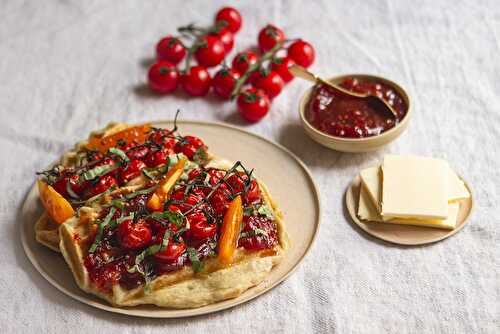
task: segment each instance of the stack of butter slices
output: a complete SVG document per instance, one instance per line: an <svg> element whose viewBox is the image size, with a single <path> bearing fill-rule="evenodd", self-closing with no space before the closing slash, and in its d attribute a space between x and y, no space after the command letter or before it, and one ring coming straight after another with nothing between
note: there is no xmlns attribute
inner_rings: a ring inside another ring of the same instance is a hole
<svg viewBox="0 0 500 334"><path fill-rule="evenodd" d="M361 183L358 210L358 217L365 221L394 224L403 224L430 227L453 230L455 228L459 211L460 200L469 198L470 194L466 186L445 160L425 157L389 155L384 158L382 165L366 169L360 172Z"/></svg>

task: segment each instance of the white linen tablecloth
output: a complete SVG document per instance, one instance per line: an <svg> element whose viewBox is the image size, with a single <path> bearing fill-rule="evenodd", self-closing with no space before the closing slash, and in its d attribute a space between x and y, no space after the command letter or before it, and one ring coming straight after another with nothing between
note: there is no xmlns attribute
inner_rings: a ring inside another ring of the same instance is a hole
<svg viewBox="0 0 500 334"><path fill-rule="evenodd" d="M249 1L233 3L244 14L244 27L237 37L235 51L255 44L258 29L268 23L276 23L291 37L302 37L315 45L318 58L312 69L327 76L345 73L372 73L391 78L406 87L413 101L414 116L407 131L395 143L375 153L353 155L333 152L315 144L302 132L297 115L298 99L309 84L295 79L275 101L268 116L258 124L246 126L235 112L235 103L223 103L214 98L188 98L181 94L158 98L144 88L146 72L157 39L192 21L208 25L223 1L27 1L3 0L0 4L0 168L3 180L0 184L0 333L48 332L53 333L313 333L500 333L500 324L500 118L500 7L497 1L329 1ZM57 291L35 271L21 249L17 219L21 205L35 175L78 140L112 120L135 122L172 118L176 108L182 109L182 118L221 121L242 126L288 147L308 165L321 191L323 210L321 230L312 251L293 276L270 292L246 304L211 315L175 320L142 319L112 314L86 306ZM360 232L349 223L343 205L344 190L359 169L375 164L387 153L407 153L443 157L472 185L476 201L470 224L454 237L426 247L400 247L380 242Z"/></svg>

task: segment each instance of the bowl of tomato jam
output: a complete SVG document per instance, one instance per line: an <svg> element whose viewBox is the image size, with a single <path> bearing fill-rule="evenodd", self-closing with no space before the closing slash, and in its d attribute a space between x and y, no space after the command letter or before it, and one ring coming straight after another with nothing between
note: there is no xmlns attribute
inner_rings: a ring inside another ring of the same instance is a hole
<svg viewBox="0 0 500 334"><path fill-rule="evenodd" d="M353 92L379 96L388 102L396 112L395 117L377 106L371 104L365 99L349 96L339 92L325 85L318 84L306 91L300 102L299 109L302 125L310 137L317 142L327 147L338 151L349 152L366 152L376 150L395 140L407 127L411 112L409 97L401 86L387 79L371 75L352 74L332 78L327 80Z"/></svg>

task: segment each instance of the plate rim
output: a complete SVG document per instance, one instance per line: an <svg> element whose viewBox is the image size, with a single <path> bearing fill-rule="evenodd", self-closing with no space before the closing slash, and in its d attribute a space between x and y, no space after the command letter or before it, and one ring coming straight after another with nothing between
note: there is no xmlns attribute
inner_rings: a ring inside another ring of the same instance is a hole
<svg viewBox="0 0 500 334"><path fill-rule="evenodd" d="M188 124L206 126L213 126L227 128L246 134L261 140L281 150L291 157L301 168L304 172L313 190L313 194L317 208L317 218L315 222L315 228L310 242L307 246L303 254L283 276L262 289L257 290L255 293L238 300L239 297L222 301L212 304L213 308L209 308L199 311L201 308L173 309L157 307L161 313L145 310L137 310L132 307L123 308L119 307L115 307L105 301L101 303L96 302L91 299L76 294L62 286L46 272L41 267L40 263L28 244L27 236L24 232L26 222L22 222L19 227L21 236L21 243L26 256L38 272L53 286L61 292L70 297L84 304L109 312L131 316L146 318L162 318L166 319L179 318L184 318L204 315L232 308L252 300L268 292L289 278L299 267L311 250L317 239L321 224L322 208L320 193L310 170L300 158L286 147L263 136L234 125L218 122L195 120L177 120L176 125ZM21 208L21 212L26 212L25 208L31 195L35 190L35 184L33 184L24 199ZM151 124L173 124L175 120L158 120L156 121L150 121ZM170 311L182 314L169 315ZM220 303L229 301L229 304L216 305ZM250 289L258 288L262 283Z"/></svg>
<svg viewBox="0 0 500 334"><path fill-rule="evenodd" d="M357 216L355 212L351 212L349 203L351 197L354 198L353 193L355 185L360 183L360 178L357 174L350 183L345 193L345 197L344 204L349 214L351 221L365 233L373 237L391 244L411 247L412 246L421 246L433 244L446 239L454 235L459 232L468 224L474 208L474 196L471 188L467 182L460 176L459 177L464 183L469 192L471 205L469 210L462 223L459 227L452 230L447 234L424 241L418 242L411 242L399 241L372 233L366 226Z"/></svg>

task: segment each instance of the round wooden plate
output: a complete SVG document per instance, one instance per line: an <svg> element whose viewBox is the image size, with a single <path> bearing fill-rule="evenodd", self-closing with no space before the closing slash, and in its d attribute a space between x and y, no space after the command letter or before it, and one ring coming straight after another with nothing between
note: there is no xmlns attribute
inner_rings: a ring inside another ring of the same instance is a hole
<svg viewBox="0 0 500 334"><path fill-rule="evenodd" d="M461 200L457 220L457 224L454 230L447 230L435 228L423 227L407 225L402 225L374 222L364 222L357 217L357 211L358 207L360 186L361 184L359 176L356 176L350 185L346 193L345 203L349 213L354 223L367 233L377 238L393 243L403 245L422 245L436 242L442 240L451 236L458 232L465 226L473 206L472 192L467 184L466 185L471 195L470 199Z"/></svg>
<svg viewBox="0 0 500 334"><path fill-rule="evenodd" d="M282 262L272 270L266 280L259 285L248 290L238 297L195 309L167 309L149 305L126 308L117 308L79 289L74 281L73 277L61 254L50 250L35 241L34 224L42 212L37 190L34 186L28 194L22 209L21 237L24 250L34 266L51 284L69 296L94 307L108 311L142 317L167 318L185 317L205 314L229 308L250 300L271 289L288 277L294 271L310 249L318 230L320 215L319 194L312 177L305 165L292 153L285 148L264 138L235 127L221 124L192 121L178 121L179 133L186 135L191 134L201 137L209 147L210 153L234 161L241 160L245 166L255 168L255 173L268 187L273 198L278 204L283 213L287 231L290 237L291 246ZM157 127L172 127L172 121L154 122Z"/></svg>

